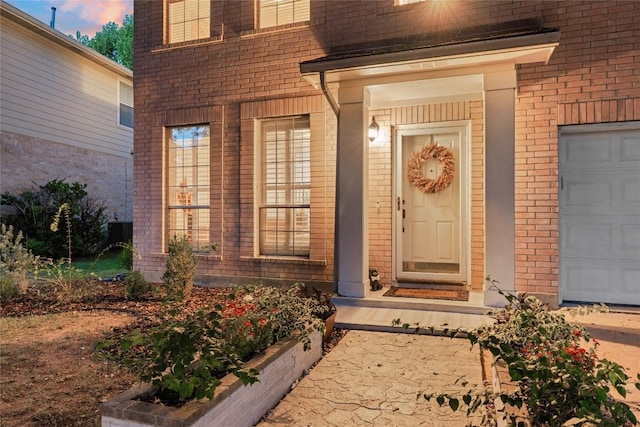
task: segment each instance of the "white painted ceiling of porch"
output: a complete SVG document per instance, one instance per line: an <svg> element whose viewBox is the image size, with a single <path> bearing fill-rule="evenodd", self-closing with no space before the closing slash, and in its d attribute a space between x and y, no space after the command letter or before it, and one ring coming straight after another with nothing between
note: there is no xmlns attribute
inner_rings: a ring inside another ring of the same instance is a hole
<svg viewBox="0 0 640 427"><path fill-rule="evenodd" d="M388 108L392 107L464 100L475 100L482 99L483 89L483 76L479 74L439 78L372 85L368 86L370 94L370 108L375 109Z"/></svg>

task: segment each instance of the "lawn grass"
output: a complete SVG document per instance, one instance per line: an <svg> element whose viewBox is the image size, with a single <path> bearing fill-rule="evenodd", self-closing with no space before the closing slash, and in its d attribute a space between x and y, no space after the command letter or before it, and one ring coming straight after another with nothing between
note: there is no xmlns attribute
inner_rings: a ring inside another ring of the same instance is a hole
<svg viewBox="0 0 640 427"><path fill-rule="evenodd" d="M74 260L72 262L72 267L79 270L83 271L87 276L93 273L94 274L99 277L104 277L113 276L118 274L127 272L127 270L119 259L120 250L115 250L103 254L99 258L95 257L86 258Z"/></svg>

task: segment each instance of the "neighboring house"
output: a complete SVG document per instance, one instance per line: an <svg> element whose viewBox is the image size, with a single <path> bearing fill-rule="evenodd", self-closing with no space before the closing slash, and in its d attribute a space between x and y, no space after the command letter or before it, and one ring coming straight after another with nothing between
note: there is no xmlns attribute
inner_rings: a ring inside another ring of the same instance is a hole
<svg viewBox="0 0 640 427"><path fill-rule="evenodd" d="M136 122L134 242L141 255L134 267L157 279L164 270L168 239L176 233L186 233L198 254L198 280L222 284L262 281L332 283L340 295L358 297L370 296L368 268L377 268L383 283L425 287L442 282L463 284L481 296L485 305L499 305L504 301L484 280L489 274L505 290L538 294L553 304L563 301L594 301L640 305L640 1L544 1L260 0L224 1L190 0L136 1L135 66ZM443 160L413 158L415 153L433 154L437 149ZM374 117L380 131L370 142L368 130Z"/></svg>
<svg viewBox="0 0 640 427"><path fill-rule="evenodd" d="M114 222L133 222L133 77L131 71L2 1L0 5L1 16L0 29L0 150L0 191L15 193L36 188L54 179L86 184L89 197L104 203L108 210L108 220Z"/></svg>

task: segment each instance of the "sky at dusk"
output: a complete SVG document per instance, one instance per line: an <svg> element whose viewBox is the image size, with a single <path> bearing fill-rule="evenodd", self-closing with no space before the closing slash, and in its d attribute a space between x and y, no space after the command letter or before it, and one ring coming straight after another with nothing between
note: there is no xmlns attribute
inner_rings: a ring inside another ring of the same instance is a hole
<svg viewBox="0 0 640 427"><path fill-rule="evenodd" d="M77 30L91 38L98 32L102 30L102 26L111 21L121 25L124 16L133 14L133 0L5 0L6 2L48 25L51 20L51 7L56 7L55 29L65 34L75 36Z"/></svg>

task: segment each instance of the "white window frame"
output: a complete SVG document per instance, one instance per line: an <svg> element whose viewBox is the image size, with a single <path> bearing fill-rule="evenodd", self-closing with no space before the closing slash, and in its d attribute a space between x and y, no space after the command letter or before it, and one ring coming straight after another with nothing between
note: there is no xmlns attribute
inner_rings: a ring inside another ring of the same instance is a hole
<svg viewBox="0 0 640 427"><path fill-rule="evenodd" d="M396 6L400 6L405 5L417 3L427 1L425 0L396 0Z"/></svg>
<svg viewBox="0 0 640 427"><path fill-rule="evenodd" d="M167 160L167 177L166 181L167 191L167 241L177 234L182 234L186 235L195 252L207 252L210 247L210 234L211 202L210 193L211 147L210 126L206 124L196 124L192 125L166 127L165 132ZM184 130L178 138L173 138L174 130Z"/></svg>
<svg viewBox="0 0 640 427"><path fill-rule="evenodd" d="M256 175L257 179L255 213L256 256L267 257L292 257L306 259L310 259L311 226L311 139L310 116L290 116L259 120L257 126ZM276 145L271 154L267 152L265 137L266 127L273 124L285 129L286 137L282 140L279 136L269 141ZM267 174L276 170L273 180L268 184ZM275 225L268 223L266 216L270 216ZM294 135L296 129L301 130L302 134ZM287 128L288 121L291 125Z"/></svg>
<svg viewBox="0 0 640 427"><path fill-rule="evenodd" d="M207 39L211 37L211 0L165 0L166 26L166 43L170 44ZM182 12L183 20L178 20L173 17L172 9L180 4L182 7ZM187 17L187 4L196 6L196 15ZM177 38L171 34L175 34L172 29L174 26L178 28L182 25L182 36ZM192 25L196 25L196 31L193 30ZM188 28L191 34L187 35Z"/></svg>
<svg viewBox="0 0 640 427"><path fill-rule="evenodd" d="M310 21L310 6L311 0L256 0L256 20L258 29L270 28L283 25Z"/></svg>
<svg viewBox="0 0 640 427"><path fill-rule="evenodd" d="M117 120L118 126L133 130L134 126L134 93L132 84L129 82L124 80L118 79L118 99ZM123 122L123 118L122 111L123 107L130 108L131 112L131 126ZM122 92L123 86L130 88L130 96L124 96Z"/></svg>

